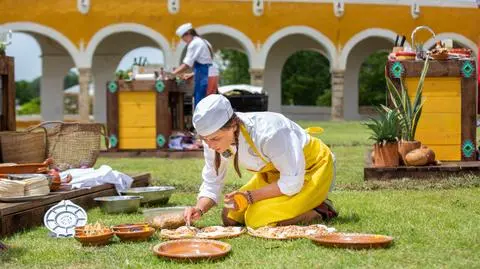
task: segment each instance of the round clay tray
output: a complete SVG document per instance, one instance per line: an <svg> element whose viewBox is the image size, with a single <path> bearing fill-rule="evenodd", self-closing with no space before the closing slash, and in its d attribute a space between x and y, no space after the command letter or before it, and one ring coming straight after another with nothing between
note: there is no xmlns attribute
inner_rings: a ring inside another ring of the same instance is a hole
<svg viewBox="0 0 480 269"><path fill-rule="evenodd" d="M147 230L141 231L133 231L127 232L115 231L115 235L119 237L121 241L139 241L146 240L152 236L155 232L155 228L148 227Z"/></svg>
<svg viewBox="0 0 480 269"><path fill-rule="evenodd" d="M344 248L360 249L373 248L383 248L389 246L393 240L393 238L389 236L381 235L369 234L347 233L331 233L313 237L309 237L313 242L319 245L331 247Z"/></svg>
<svg viewBox="0 0 480 269"><path fill-rule="evenodd" d="M183 239L177 240L164 242L154 246L153 250L156 255L162 257L175 260L187 260L194 261L206 259L207 260L212 260L221 258L227 255L231 250L231 245L223 242L214 240L192 239Z"/></svg>

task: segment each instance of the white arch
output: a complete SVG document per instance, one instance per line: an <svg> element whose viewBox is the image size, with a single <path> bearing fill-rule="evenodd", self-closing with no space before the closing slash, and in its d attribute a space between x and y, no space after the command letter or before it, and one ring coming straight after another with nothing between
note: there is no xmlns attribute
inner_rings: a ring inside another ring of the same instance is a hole
<svg viewBox="0 0 480 269"><path fill-rule="evenodd" d="M388 40L395 41L396 37L397 37L397 33L388 29L376 28L371 28L362 31L356 34L347 41L341 52L339 59L339 66L340 70L345 70L347 62L348 57L352 49L359 43L364 40L368 38L375 37L379 37L384 38ZM405 42L405 46L410 46L408 42Z"/></svg>
<svg viewBox="0 0 480 269"><path fill-rule="evenodd" d="M472 41L464 36L460 34L451 32L447 32L443 33L437 34L435 38L431 38L424 43L424 48L426 49L434 46L436 41L438 41L444 39L452 39L460 43L473 51L473 52L476 56L479 53L477 45Z"/></svg>
<svg viewBox="0 0 480 269"><path fill-rule="evenodd" d="M242 32L236 29L229 26L217 24L208 24L210 25L205 25L195 28L199 35L212 34L219 33L231 37L240 43L246 53L249 61L251 67L254 60L256 51L255 47L253 43L248 36L247 36ZM186 43L182 41L178 43L175 52L175 59L177 64L181 62L181 58L183 51L186 47Z"/></svg>
<svg viewBox="0 0 480 269"><path fill-rule="evenodd" d="M107 26L103 28L96 32L89 42L86 48L85 53L85 58L86 62L84 64L91 68L92 64L94 53L99 44L107 37L111 35L116 33L127 32L131 32L140 34L150 38L159 45L164 54L165 64L167 67L171 62L171 53L169 44L165 37L153 29L149 27L140 24L134 23L121 23Z"/></svg>
<svg viewBox="0 0 480 269"><path fill-rule="evenodd" d="M81 60L81 56L79 51L75 45L64 35L58 31L50 27L39 24L32 22L14 22L10 23L6 23L0 26L6 29L14 31L25 32L37 33L50 38L60 44L69 54L72 58L74 65L78 67Z"/></svg>
<svg viewBox="0 0 480 269"><path fill-rule="evenodd" d="M287 36L295 34L302 34L307 36L315 40L325 47L326 51L327 57L330 61L330 65L332 69L336 66L337 58L337 51L332 41L327 37L313 28L306 26L290 26L282 29L270 35L263 45L258 58L256 62L253 64L252 68L261 68L265 67L269 51L278 41Z"/></svg>

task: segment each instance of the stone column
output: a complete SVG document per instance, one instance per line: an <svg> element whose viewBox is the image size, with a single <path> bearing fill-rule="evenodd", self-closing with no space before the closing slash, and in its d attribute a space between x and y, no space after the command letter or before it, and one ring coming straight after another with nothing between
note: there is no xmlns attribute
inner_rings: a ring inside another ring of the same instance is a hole
<svg viewBox="0 0 480 269"><path fill-rule="evenodd" d="M40 85L41 115L43 121L63 121L64 114L64 78L71 66L71 60L69 56L45 55L42 55L42 75Z"/></svg>
<svg viewBox="0 0 480 269"><path fill-rule="evenodd" d="M333 70L332 73L332 109L332 120L344 120L344 83L345 71L343 70Z"/></svg>
<svg viewBox="0 0 480 269"><path fill-rule="evenodd" d="M263 87L264 83L264 69L258 69L250 68L249 71L251 79L251 85Z"/></svg>
<svg viewBox="0 0 480 269"><path fill-rule="evenodd" d="M79 82L80 90L78 102L79 108L80 121L83 122L87 122L89 121L90 111L90 100L88 90L89 90L89 86L91 79L91 69L89 68L80 68L78 69L79 73Z"/></svg>
<svg viewBox="0 0 480 269"><path fill-rule="evenodd" d="M111 55L105 56L95 55L93 62L92 69L92 78L94 82L94 89L93 112L95 122L103 123L107 123L107 119L106 88L107 82L115 79L114 73L118 64L121 60L121 55Z"/></svg>

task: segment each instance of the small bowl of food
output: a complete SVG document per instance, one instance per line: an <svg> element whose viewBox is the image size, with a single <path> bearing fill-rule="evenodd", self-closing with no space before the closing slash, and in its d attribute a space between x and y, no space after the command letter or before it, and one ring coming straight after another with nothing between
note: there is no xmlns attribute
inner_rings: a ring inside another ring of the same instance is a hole
<svg viewBox="0 0 480 269"><path fill-rule="evenodd" d="M75 234L74 238L78 241L84 246L100 246L105 245L109 243L111 238L114 236L114 232L108 227L98 223L94 224L95 225L88 224L84 226L75 228Z"/></svg>
<svg viewBox="0 0 480 269"><path fill-rule="evenodd" d="M155 228L160 229L175 229L185 225L186 224L184 218L183 214L186 207L166 207L164 208L159 208L147 209L143 210L143 214L145 218L145 221Z"/></svg>

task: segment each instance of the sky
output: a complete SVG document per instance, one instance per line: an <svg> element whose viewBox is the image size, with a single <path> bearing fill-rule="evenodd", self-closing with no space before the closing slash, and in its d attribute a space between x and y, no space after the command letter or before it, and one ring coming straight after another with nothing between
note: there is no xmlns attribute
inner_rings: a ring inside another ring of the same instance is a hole
<svg viewBox="0 0 480 269"><path fill-rule="evenodd" d="M6 54L7 55L15 58L15 81L24 80L29 81L41 76L41 48L35 39L31 35L20 33L14 33L13 36L11 45L7 47ZM133 62L133 58L146 57L150 63L158 63L163 64L163 54L161 50L149 47L141 47L133 50L126 54L121 60L117 69L128 69ZM66 75L69 70L65 70Z"/></svg>

